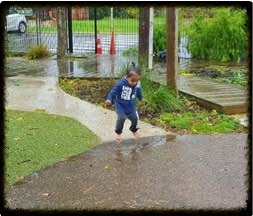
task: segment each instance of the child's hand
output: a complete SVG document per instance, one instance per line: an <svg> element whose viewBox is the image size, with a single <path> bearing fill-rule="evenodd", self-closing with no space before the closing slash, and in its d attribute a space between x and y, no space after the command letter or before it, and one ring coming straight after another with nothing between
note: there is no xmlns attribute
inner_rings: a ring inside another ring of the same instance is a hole
<svg viewBox="0 0 253 216"><path fill-rule="evenodd" d="M112 103L110 100L106 100L105 103L105 104L109 106L113 104Z"/></svg>

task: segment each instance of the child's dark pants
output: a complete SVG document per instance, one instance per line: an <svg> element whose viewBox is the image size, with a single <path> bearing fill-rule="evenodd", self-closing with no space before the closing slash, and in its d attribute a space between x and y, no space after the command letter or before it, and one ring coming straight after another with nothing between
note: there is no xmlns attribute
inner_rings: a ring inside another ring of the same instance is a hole
<svg viewBox="0 0 253 216"><path fill-rule="evenodd" d="M125 121L127 118L131 121L131 125L129 129L134 133L135 132L139 129L137 127L138 121L138 117L136 112L128 115L126 115L122 113L117 113L118 115L117 119L115 132L118 134L121 134L124 126Z"/></svg>

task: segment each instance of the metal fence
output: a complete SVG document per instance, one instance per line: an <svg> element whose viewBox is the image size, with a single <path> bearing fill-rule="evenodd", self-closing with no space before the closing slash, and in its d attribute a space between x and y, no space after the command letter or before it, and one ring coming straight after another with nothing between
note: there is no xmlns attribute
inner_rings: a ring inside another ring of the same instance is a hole
<svg viewBox="0 0 253 216"><path fill-rule="evenodd" d="M67 13L66 22L67 28L68 48L67 52L79 54L95 53L95 45L96 37L100 38L103 53L109 53L112 34L112 30L114 33L115 48L116 54L120 54L130 48L138 48L138 40L139 23L138 8L115 8L105 7L101 8L81 7L73 7L71 8L67 8L66 15ZM8 51L15 53L26 53L31 46L42 44L46 45L50 52L54 54L57 52L57 33L56 8L48 7L42 8L16 8L19 14L24 14L27 19L27 30L23 33L15 31L7 33L6 43ZM160 25L164 24L166 19L165 8L159 8L155 10L155 17L159 15L159 19L154 19L154 25ZM179 48L179 58L188 58L189 56L186 49L186 39L182 38ZM95 33L99 31L99 35Z"/></svg>

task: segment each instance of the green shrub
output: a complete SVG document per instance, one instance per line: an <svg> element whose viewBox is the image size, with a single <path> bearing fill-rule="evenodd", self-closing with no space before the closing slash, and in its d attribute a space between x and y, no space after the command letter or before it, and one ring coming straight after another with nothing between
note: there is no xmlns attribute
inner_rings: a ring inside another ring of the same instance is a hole
<svg viewBox="0 0 253 216"><path fill-rule="evenodd" d="M222 62L234 61L239 62L245 61L247 57L248 43L248 39L246 21L247 23L246 10L230 7L225 8L212 8L209 14L203 13L197 13L193 16L191 24L188 27L184 28L186 34L188 38L188 49L192 55L191 57L206 60L218 60Z"/></svg>
<svg viewBox="0 0 253 216"><path fill-rule="evenodd" d="M123 51L123 56L128 56L129 57L133 56L135 56L133 57L138 56L138 47L132 47L128 49Z"/></svg>
<svg viewBox="0 0 253 216"><path fill-rule="evenodd" d="M134 7L131 7L127 8L127 15L130 17L128 18L133 18L138 19L139 15L139 8Z"/></svg>
<svg viewBox="0 0 253 216"><path fill-rule="evenodd" d="M223 62L227 62L231 61L240 62L247 60L248 54L248 47L247 18L246 10L232 7L208 8L198 8L180 8L178 17L179 21L178 32L178 42L179 44L181 35L185 35L188 39L187 48L194 58L205 60L217 60ZM166 23L165 18L162 20L155 19L153 42L153 49L155 53L166 49ZM187 22L183 19L189 19Z"/></svg>
<svg viewBox="0 0 253 216"><path fill-rule="evenodd" d="M145 100L145 103L142 105L148 108L146 109L152 110L152 112L167 112L179 110L181 108L182 104L181 100L177 96L174 90L169 88L168 86L162 85L158 83L151 81L148 76L147 72L143 71L141 79L141 84Z"/></svg>
<svg viewBox="0 0 253 216"><path fill-rule="evenodd" d="M31 46L29 50L28 49L27 57L30 59L35 59L44 57L49 55L49 51L47 47L48 46L46 46L42 44L41 45L37 45Z"/></svg>
<svg viewBox="0 0 253 216"><path fill-rule="evenodd" d="M106 17L110 17L111 10L110 7L96 7L96 19L99 20L100 20ZM95 8L91 8L87 11L89 12L89 20L94 20L95 18Z"/></svg>
<svg viewBox="0 0 253 216"><path fill-rule="evenodd" d="M162 51L166 49L166 26L165 24L163 25L154 25L153 38L153 49L154 53L156 53L160 51Z"/></svg>

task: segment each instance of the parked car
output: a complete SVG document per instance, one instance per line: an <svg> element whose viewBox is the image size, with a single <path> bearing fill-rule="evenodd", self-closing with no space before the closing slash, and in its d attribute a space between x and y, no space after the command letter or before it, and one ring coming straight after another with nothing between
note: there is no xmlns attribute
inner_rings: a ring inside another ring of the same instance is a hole
<svg viewBox="0 0 253 216"><path fill-rule="evenodd" d="M6 17L7 22L6 29L7 32L13 31L17 31L21 33L25 33L27 29L27 20L25 16L19 13L16 9L12 8L11 7L8 11L8 15Z"/></svg>

